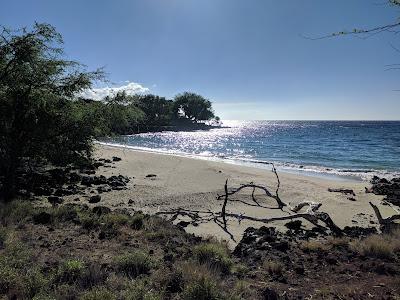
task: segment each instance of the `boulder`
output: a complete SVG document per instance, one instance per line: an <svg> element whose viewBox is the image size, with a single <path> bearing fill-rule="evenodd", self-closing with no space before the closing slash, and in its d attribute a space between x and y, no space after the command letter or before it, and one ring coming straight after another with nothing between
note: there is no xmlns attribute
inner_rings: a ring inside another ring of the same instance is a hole
<svg viewBox="0 0 400 300"><path fill-rule="evenodd" d="M52 217L49 213L45 212L41 212L34 215L33 216L33 222L36 224L41 224L45 225L50 223L52 218Z"/></svg>
<svg viewBox="0 0 400 300"><path fill-rule="evenodd" d="M91 196L89 199L89 203L97 203L101 201L101 196L99 195L94 195L96 196Z"/></svg>
<svg viewBox="0 0 400 300"><path fill-rule="evenodd" d="M107 207L103 206L96 206L92 208L93 213L94 213L100 216L101 215L107 214L111 213L111 209Z"/></svg>

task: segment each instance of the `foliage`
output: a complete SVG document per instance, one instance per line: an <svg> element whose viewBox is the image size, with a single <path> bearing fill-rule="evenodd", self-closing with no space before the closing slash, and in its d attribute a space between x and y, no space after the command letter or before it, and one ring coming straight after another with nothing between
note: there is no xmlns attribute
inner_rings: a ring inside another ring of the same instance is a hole
<svg viewBox="0 0 400 300"><path fill-rule="evenodd" d="M366 256L375 257L377 258L388 259L395 257L395 254L400 252L400 230L397 230L391 233L382 235L372 235L360 240L350 243L350 248L354 251Z"/></svg>
<svg viewBox="0 0 400 300"><path fill-rule="evenodd" d="M144 274L148 274L154 265L154 262L150 256L145 253L140 251L133 252L118 256L114 259L118 270L128 276L134 278L140 275Z"/></svg>
<svg viewBox="0 0 400 300"><path fill-rule="evenodd" d="M56 278L57 278L57 281L65 283L74 283L76 282L84 276L86 270L86 266L85 265L81 260L75 259L70 259L72 260L67 260L62 263L59 267Z"/></svg>
<svg viewBox="0 0 400 300"><path fill-rule="evenodd" d="M190 283L185 287L183 294L183 299L188 300L196 299L199 300L213 300L222 299L222 298L218 290L215 282L209 278L203 277L198 280Z"/></svg>
<svg viewBox="0 0 400 300"><path fill-rule="evenodd" d="M34 213L34 209L33 204L27 201L23 201L18 199L9 203L0 205L0 223L4 225L13 224L11 223L18 224L23 222Z"/></svg>
<svg viewBox="0 0 400 300"><path fill-rule="evenodd" d="M211 102L200 95L193 93L185 92L185 93L177 95L173 104L173 108L174 112L178 117L180 113L185 117L196 122L200 120L209 120L214 117L214 113L212 109L212 105Z"/></svg>
<svg viewBox="0 0 400 300"><path fill-rule="evenodd" d="M137 99L137 104L140 109L144 112L146 124L153 125L165 125L170 124L173 117L173 100L167 100L163 97L158 96L149 94L150 95L139 96Z"/></svg>
<svg viewBox="0 0 400 300"><path fill-rule="evenodd" d="M162 298L160 295L149 290L149 283L144 280L134 280L128 287L124 293L123 298L129 300L161 300Z"/></svg>
<svg viewBox="0 0 400 300"><path fill-rule="evenodd" d="M71 100L76 93L91 86L92 80L101 79L102 71L87 72L76 62L63 59L62 38L51 25L35 23L32 30L23 29L15 31L4 28L0 34L0 172L3 176L2 196L6 198L12 196L15 185L17 170L22 167L24 162L45 160L57 164L64 164L86 160L90 157L93 128L88 119L82 116Z"/></svg>
<svg viewBox="0 0 400 300"><path fill-rule="evenodd" d="M229 251L226 245L219 243L213 242L215 243L210 243L202 244L194 248L194 254L197 260L201 264L207 264L214 268L219 270L224 273L228 273L233 263L229 255Z"/></svg>
<svg viewBox="0 0 400 300"><path fill-rule="evenodd" d="M113 292L104 287L94 287L94 288L84 294L81 299L84 300L113 300L117 299L117 298Z"/></svg>

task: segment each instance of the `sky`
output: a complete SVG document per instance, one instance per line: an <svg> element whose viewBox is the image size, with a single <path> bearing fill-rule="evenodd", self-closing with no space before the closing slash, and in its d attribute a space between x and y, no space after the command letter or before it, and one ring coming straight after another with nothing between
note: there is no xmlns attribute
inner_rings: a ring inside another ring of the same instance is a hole
<svg viewBox="0 0 400 300"><path fill-rule="evenodd" d="M400 53L392 47L400 48L400 35L385 33L363 39L351 36L318 40L311 40L304 37L315 37L347 29L372 27L396 22L400 14L400 9L386 5L386 0L133 0L71 0L65 1L43 0L0 0L0 24L12 28L31 26L35 21L50 23L63 35L66 57L84 63L90 71L103 66L107 74L108 82L97 84L96 89L87 92L94 97L99 97L119 89L126 89L131 92L152 93L171 98L184 91L196 92L211 100L216 113L223 119L245 119L350 120L400 120L400 71L387 70L389 64L400 63Z"/></svg>

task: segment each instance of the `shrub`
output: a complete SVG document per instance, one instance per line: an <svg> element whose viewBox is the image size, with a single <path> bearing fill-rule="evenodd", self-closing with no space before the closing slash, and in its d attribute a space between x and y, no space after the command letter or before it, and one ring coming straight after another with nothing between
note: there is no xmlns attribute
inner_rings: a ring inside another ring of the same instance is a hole
<svg viewBox="0 0 400 300"><path fill-rule="evenodd" d="M136 251L131 253L126 254L116 257L115 261L118 271L119 271L132 278L136 277L143 274L148 274L153 267L154 263L151 257L145 253L140 251Z"/></svg>
<svg viewBox="0 0 400 300"><path fill-rule="evenodd" d="M66 205L58 207L57 207L52 210L53 219L60 222L77 221L78 219L78 213L76 208L70 205Z"/></svg>
<svg viewBox="0 0 400 300"><path fill-rule="evenodd" d="M40 294L43 290L45 290L48 285L49 281L40 270L34 268L27 271L27 273L22 277L23 281L23 286L22 290L24 290L24 294L28 297L26 298L32 298L36 295Z"/></svg>
<svg viewBox="0 0 400 300"><path fill-rule="evenodd" d="M107 227L119 227L125 225L129 223L131 217L128 215L116 213L109 213L111 214L104 215L102 218L102 219Z"/></svg>
<svg viewBox="0 0 400 300"><path fill-rule="evenodd" d="M132 229L139 230L143 228L144 224L144 215L140 213L137 213L133 215L130 222L130 225Z"/></svg>
<svg viewBox="0 0 400 300"><path fill-rule="evenodd" d="M308 252L325 251L329 250L330 247L326 244L320 241L316 241L312 240L311 241L307 241L303 242L300 244L300 248L304 251Z"/></svg>
<svg viewBox="0 0 400 300"><path fill-rule="evenodd" d="M149 285L146 281L142 280L137 280L132 282L129 286L123 293L123 299L130 300L159 300L164 299L159 294L152 291L148 288Z"/></svg>
<svg viewBox="0 0 400 300"><path fill-rule="evenodd" d="M98 216L90 212L85 211L85 212L82 211L78 213L80 223L81 223L82 228L86 229L87 230L93 230L97 228L101 225Z"/></svg>
<svg viewBox="0 0 400 300"><path fill-rule="evenodd" d="M214 281L207 277L203 277L198 280L190 283L186 286L183 292L182 298L186 300L194 300L192 299L201 300L213 300L222 299L222 298Z"/></svg>
<svg viewBox="0 0 400 300"><path fill-rule="evenodd" d="M84 295L80 298L83 300L116 300L117 298L115 294L111 291L104 287L95 287L89 291L83 294Z"/></svg>
<svg viewBox="0 0 400 300"><path fill-rule="evenodd" d="M64 261L59 267L56 277L56 281L64 283L75 283L79 280L85 275L86 267L84 263L82 261L74 259Z"/></svg>
<svg viewBox="0 0 400 300"><path fill-rule="evenodd" d="M0 224L0 249L2 249L3 248L7 238L8 232L8 231L4 226L3 228Z"/></svg>
<svg viewBox="0 0 400 300"><path fill-rule="evenodd" d="M203 244L195 247L194 252L195 257L197 261L201 264L208 264L224 273L228 273L232 264L232 260L230 259L228 250L226 246L219 243L209 243Z"/></svg>
<svg viewBox="0 0 400 300"><path fill-rule="evenodd" d="M79 291L77 287L78 286L66 284L56 285L54 292L54 296L53 299L63 299L67 300L71 299L78 299L79 297Z"/></svg>
<svg viewBox="0 0 400 300"><path fill-rule="evenodd" d="M264 261L263 266L271 275L282 275L282 274L284 267L282 263L273 261Z"/></svg>
<svg viewBox="0 0 400 300"><path fill-rule="evenodd" d="M4 255L0 256L0 293L7 293L10 289L15 293L15 297L20 298L26 298L30 299L43 290L48 285L48 281L40 271L30 263L31 256L30 255L30 251L22 244L16 241L13 240L7 241Z"/></svg>
<svg viewBox="0 0 400 300"><path fill-rule="evenodd" d="M230 294L230 296L226 299L232 300L251 299L255 299L258 297L255 295L256 291L252 288L251 288L250 284L244 281L240 280L238 281L237 281L233 290Z"/></svg>
<svg viewBox="0 0 400 300"><path fill-rule="evenodd" d="M400 251L400 242L399 238L400 236L400 231L397 231L389 234L377 235L372 235L360 240L350 243L350 248L354 251L359 253L362 255L374 257L378 258L387 259L393 258L396 252Z"/></svg>
<svg viewBox="0 0 400 300"><path fill-rule="evenodd" d="M18 200L14 200L0 207L0 221L3 225L14 224L18 224L24 221L33 214L34 210L33 204L28 201Z"/></svg>
<svg viewBox="0 0 400 300"><path fill-rule="evenodd" d="M246 276L249 272L249 268L246 265L242 264L235 264L233 268L233 272L237 277L242 278Z"/></svg>

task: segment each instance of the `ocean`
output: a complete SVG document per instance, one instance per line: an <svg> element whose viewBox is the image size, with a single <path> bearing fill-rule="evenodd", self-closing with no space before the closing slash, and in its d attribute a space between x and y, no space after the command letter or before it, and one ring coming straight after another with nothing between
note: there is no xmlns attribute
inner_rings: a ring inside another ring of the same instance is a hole
<svg viewBox="0 0 400 300"><path fill-rule="evenodd" d="M227 128L218 128L207 131L146 133L142 134L115 137L102 139L101 143L127 147L140 150L160 152L216 160L265 168L271 168L270 163L274 163L279 169L290 172L299 172L309 175L343 177L355 179L368 180L375 175L388 178L400 175L400 121L237 121L231 120L222 122Z"/></svg>

